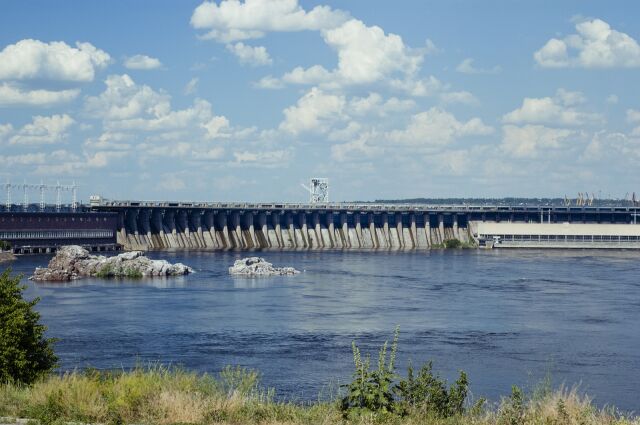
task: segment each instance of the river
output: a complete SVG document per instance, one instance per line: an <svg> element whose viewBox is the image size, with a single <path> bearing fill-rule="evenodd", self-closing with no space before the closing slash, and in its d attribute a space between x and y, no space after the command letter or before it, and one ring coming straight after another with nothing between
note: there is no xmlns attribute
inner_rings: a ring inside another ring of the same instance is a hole
<svg viewBox="0 0 640 425"><path fill-rule="evenodd" d="M530 389L548 375L555 386L579 384L599 405L612 404L626 411L640 410L637 391L640 386L640 286L638 253L632 251L436 250L429 252L266 252L259 254L276 265L294 266L304 272L297 276L250 279L229 277L227 267L247 253L227 252L150 252L149 257L182 262L195 268L196 274L178 278L129 280L85 279L66 284L28 284L27 297L42 297L37 307L49 329L48 335L59 339L56 348L62 370L86 367L107 368L128 368L138 363L161 362L214 373L230 363L260 370L265 386L274 387L279 397L290 400L315 400L332 396L337 385L346 383L352 371L351 342L356 339L362 350L376 356L379 345L392 336L395 325L400 325L399 363L402 373L410 360L415 366L432 359L436 370L453 380L460 368L468 373L474 398L485 396L492 400L509 393L512 383ZM29 275L36 266L45 266L50 256L23 256L12 264L14 271Z"/></svg>

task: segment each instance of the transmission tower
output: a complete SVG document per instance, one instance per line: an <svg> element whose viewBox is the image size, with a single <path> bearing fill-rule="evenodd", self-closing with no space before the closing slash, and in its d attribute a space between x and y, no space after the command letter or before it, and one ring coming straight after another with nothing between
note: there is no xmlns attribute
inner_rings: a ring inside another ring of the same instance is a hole
<svg viewBox="0 0 640 425"><path fill-rule="evenodd" d="M311 178L309 187L303 184L301 185L310 193L310 204L325 203L329 203L329 183L328 178Z"/></svg>

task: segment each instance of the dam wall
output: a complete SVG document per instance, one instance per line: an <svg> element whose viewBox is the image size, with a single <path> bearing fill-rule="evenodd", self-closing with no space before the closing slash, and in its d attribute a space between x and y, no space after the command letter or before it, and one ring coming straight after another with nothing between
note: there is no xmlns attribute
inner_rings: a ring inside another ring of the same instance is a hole
<svg viewBox="0 0 640 425"><path fill-rule="evenodd" d="M519 234L530 235L530 240L548 225L571 223L578 234L592 231L581 224L607 224L617 231L618 239L599 239L600 242L620 242L640 229L640 225L636 225L639 209L634 207L593 207L515 206L451 206L402 204L288 204L214 203L139 201L102 201L91 206L91 211L117 213L117 242L127 249L141 250L190 249L229 250L312 250L333 249L424 250L442 246L447 239L457 239L464 243L480 244L499 235L503 241L510 239L511 245L519 244L519 236L501 228L483 228L482 223L517 223L527 226ZM542 245L551 241L550 237L540 237L535 240ZM559 242L559 236L552 241Z"/></svg>
<svg viewBox="0 0 640 425"><path fill-rule="evenodd" d="M180 249L259 250L360 249L388 249L403 250L426 249L441 245L446 239L457 239L466 243L473 239L465 216L452 213L406 212L384 211L361 212L333 210L327 211L273 210L195 209L129 208L121 212L116 241L126 249L147 250Z"/></svg>

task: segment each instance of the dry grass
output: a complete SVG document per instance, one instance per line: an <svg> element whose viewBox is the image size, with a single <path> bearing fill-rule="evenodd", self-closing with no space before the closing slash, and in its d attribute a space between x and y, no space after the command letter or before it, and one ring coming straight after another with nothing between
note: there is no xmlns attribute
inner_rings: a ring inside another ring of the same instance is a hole
<svg viewBox="0 0 640 425"><path fill-rule="evenodd" d="M596 409L588 397L573 389L561 388L555 391L543 391L522 399L507 397L495 405L474 410L457 417L441 419L424 412L414 412L404 417L371 413L344 418L336 403L314 403L307 405L274 402L272 393L259 388L257 374L238 368L225 370L218 379L181 370L155 367L119 373L76 372L50 377L31 386L0 385L0 416L32 418L44 424L72 422L113 424L269 424L319 424L323 425L344 424L374 424L495 425L640 425L639 417L626 418L611 409Z"/></svg>

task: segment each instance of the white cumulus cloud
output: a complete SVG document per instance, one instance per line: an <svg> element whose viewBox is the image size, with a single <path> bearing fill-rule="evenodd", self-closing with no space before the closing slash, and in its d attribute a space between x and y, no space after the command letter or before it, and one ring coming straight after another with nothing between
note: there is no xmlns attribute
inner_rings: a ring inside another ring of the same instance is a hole
<svg viewBox="0 0 640 425"><path fill-rule="evenodd" d="M48 90L44 89L26 90L16 84L8 83L2 83L0 86L0 107L13 106L51 106L57 104L68 102L76 98L80 93L80 89L72 89L56 91Z"/></svg>
<svg viewBox="0 0 640 425"><path fill-rule="evenodd" d="M191 18L191 24L194 28L207 31L203 37L226 43L242 40L259 38L264 36L266 32L284 32L308 30L319 30L336 27L348 18L348 14L339 10L334 10L327 6L317 6L307 12L299 5L297 0L223 0L218 4L214 2L206 1L199 5L194 11Z"/></svg>
<svg viewBox="0 0 640 425"><path fill-rule="evenodd" d="M136 70L148 70L157 69L163 66L159 59L143 55L138 54L128 58L124 62L124 66L129 69Z"/></svg>
<svg viewBox="0 0 640 425"><path fill-rule="evenodd" d="M326 130L331 122L335 120L343 117L343 112L346 105L346 101L344 96L327 93L316 87L313 88L300 98L296 104L289 107L284 110L285 119L280 125L280 129L295 134L305 131L314 130L318 130L322 131Z"/></svg>
<svg viewBox="0 0 640 425"><path fill-rule="evenodd" d="M253 66L263 66L272 64L272 60L268 52L264 46L253 46L247 45L241 42L236 42L238 43L226 45L227 49L237 57L241 64L247 64Z"/></svg>
<svg viewBox="0 0 640 425"><path fill-rule="evenodd" d="M501 72L501 66L495 66L492 68L486 69L482 68L478 68L473 65L474 59L472 58L466 58L456 67L456 71L461 73L470 74L497 74Z"/></svg>
<svg viewBox="0 0 640 425"><path fill-rule="evenodd" d="M93 81L96 70L106 67L111 61L109 54L88 43L77 42L76 47L72 47L61 41L47 43L37 40L25 39L7 46L0 52L0 79L15 80L41 79L82 82Z"/></svg>
<svg viewBox="0 0 640 425"><path fill-rule="evenodd" d="M640 46L636 40L624 33L615 30L606 22L600 19L595 19L576 23L576 33L562 39L552 38L539 50L534 53L534 58L540 66L553 68L570 67L597 68L628 67L640 67Z"/></svg>
<svg viewBox="0 0 640 425"><path fill-rule="evenodd" d="M473 118L466 122L459 121L454 115L440 108L434 107L426 111L416 114L412 116L409 124L405 129L399 130L394 130L388 133L387 137L390 141L402 144L415 145L447 145L459 137L488 135L494 132L493 128L485 124L478 118Z"/></svg>
<svg viewBox="0 0 640 425"><path fill-rule="evenodd" d="M529 125L521 126L507 125L503 127L503 133L502 148L509 154L517 158L534 158L538 156L541 149L546 151L562 147L562 143L576 132L572 130L551 128L540 125Z"/></svg>
<svg viewBox="0 0 640 425"><path fill-rule="evenodd" d="M595 122L598 123L602 121L602 116L598 114L579 111L575 106L584 103L585 99L581 92L572 92L561 89L559 89L554 97L532 98L524 98L523 102L521 107L508 113L503 116L503 122L515 124L551 124L577 126Z"/></svg>
<svg viewBox="0 0 640 425"><path fill-rule="evenodd" d="M75 122L70 116L66 114L61 115L43 116L37 116L33 117L32 122L17 130L9 139L9 143L13 145L32 145L53 144L65 141L67 137L67 131Z"/></svg>

